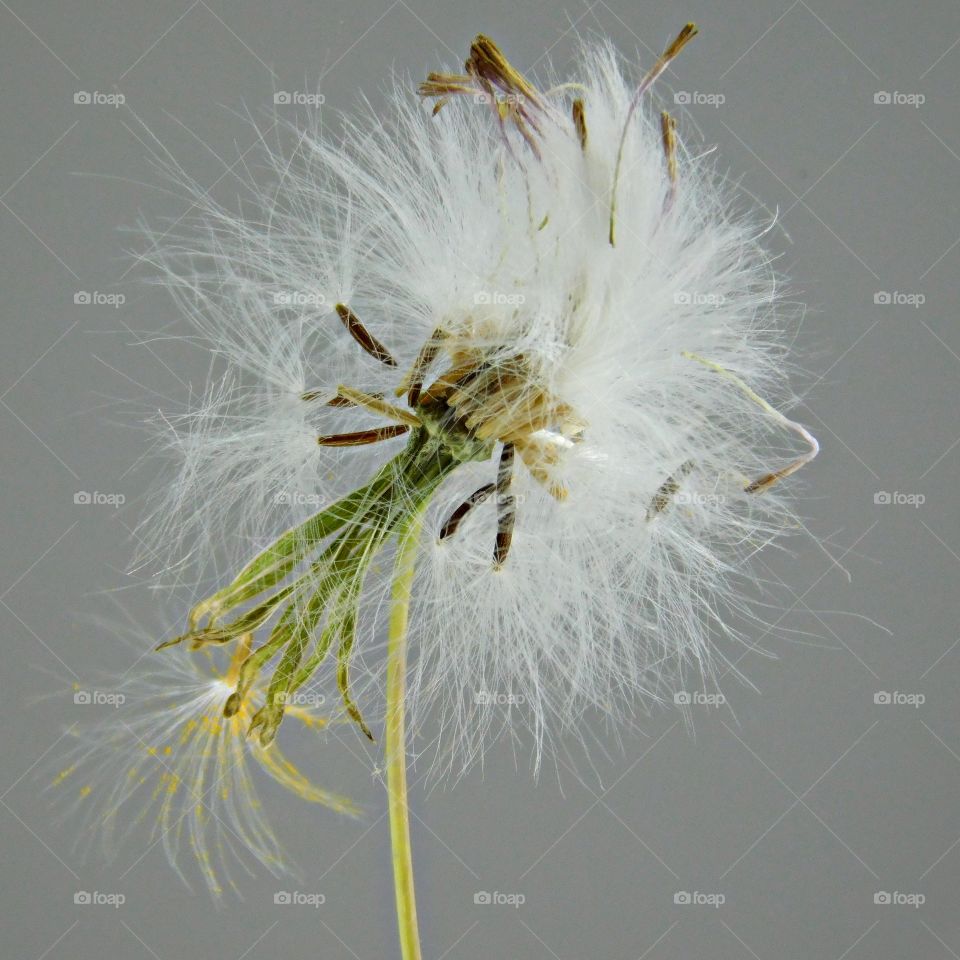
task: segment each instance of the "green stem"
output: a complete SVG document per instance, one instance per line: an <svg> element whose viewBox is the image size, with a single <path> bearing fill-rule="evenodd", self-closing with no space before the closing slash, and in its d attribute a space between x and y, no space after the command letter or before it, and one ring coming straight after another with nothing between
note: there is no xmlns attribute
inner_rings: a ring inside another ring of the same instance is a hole
<svg viewBox="0 0 960 960"><path fill-rule="evenodd" d="M398 929L402 960L422 960L417 920L407 795L405 729L405 691L407 660L407 626L416 558L421 527L422 511L416 511L404 526L399 535L391 595L387 661L385 751L389 815Z"/></svg>

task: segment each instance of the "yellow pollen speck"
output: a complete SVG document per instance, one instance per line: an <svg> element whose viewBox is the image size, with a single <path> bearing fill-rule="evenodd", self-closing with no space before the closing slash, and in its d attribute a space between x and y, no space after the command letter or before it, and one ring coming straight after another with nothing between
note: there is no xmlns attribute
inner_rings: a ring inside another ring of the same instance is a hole
<svg viewBox="0 0 960 960"><path fill-rule="evenodd" d="M92 789L91 785L86 785L80 789L79 793L81 797L86 797L91 793Z"/></svg>
<svg viewBox="0 0 960 960"><path fill-rule="evenodd" d="M61 771L56 777L51 785L59 785L65 779L71 775L75 769L75 766L71 766Z"/></svg>

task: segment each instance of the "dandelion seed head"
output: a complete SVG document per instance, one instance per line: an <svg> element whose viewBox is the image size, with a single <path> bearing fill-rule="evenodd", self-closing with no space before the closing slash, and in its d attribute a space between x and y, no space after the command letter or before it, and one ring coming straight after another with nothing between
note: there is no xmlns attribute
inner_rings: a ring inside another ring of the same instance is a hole
<svg viewBox="0 0 960 960"><path fill-rule="evenodd" d="M358 528L316 560L321 541L287 542L283 556L317 565L255 623L289 662L283 683L335 660L345 711L372 737L356 703L375 716L380 679L372 653L388 588L389 566L371 560L396 531L397 517L425 506L426 516L414 592L408 703L415 733L438 721L436 764L459 771L480 757L498 730L529 730L536 766L549 735L579 730L590 713L619 723L685 689L691 676L713 683L753 613L744 591L755 552L798 525L790 506L788 478L817 452L812 437L762 397L790 401L785 345L794 314L763 238L769 226L718 173L710 156L686 144L681 123L655 108L648 88L693 34L687 27L638 82L608 43L584 43L570 81L526 79L485 36L473 41L465 72L432 72L415 94L407 81L391 90L387 110L371 111L330 136L316 116L294 129L293 151L264 144L269 186L244 177L244 209L231 211L198 192L196 220L165 236L156 231L143 258L170 291L221 369L200 401L179 418L163 418L167 448L179 458L173 479L142 527L145 540L186 578L224 555L238 567L278 536L364 484L401 451L414 450L403 471L350 506ZM219 642L260 580L243 576L191 617L191 643ZM268 743L284 711L270 695L258 728ZM812 451L797 459L797 438Z"/></svg>

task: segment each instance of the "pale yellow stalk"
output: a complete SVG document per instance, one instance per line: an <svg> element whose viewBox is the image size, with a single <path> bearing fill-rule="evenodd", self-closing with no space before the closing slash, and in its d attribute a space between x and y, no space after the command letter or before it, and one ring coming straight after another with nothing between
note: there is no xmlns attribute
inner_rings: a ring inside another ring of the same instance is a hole
<svg viewBox="0 0 960 960"><path fill-rule="evenodd" d="M421 515L418 511L410 520L399 536L392 589L392 598L389 622L387 670L385 752L390 827L398 929L402 960L422 960L416 909L407 791L405 733L405 695L407 660L407 633L409 610L421 524Z"/></svg>

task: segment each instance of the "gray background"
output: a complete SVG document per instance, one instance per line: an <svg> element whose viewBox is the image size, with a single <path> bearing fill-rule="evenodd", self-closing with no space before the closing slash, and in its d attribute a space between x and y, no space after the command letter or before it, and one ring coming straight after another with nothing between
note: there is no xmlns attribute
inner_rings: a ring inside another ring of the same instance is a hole
<svg viewBox="0 0 960 960"><path fill-rule="evenodd" d="M140 958L308 956L363 959L396 956L383 794L358 739L324 751L322 779L360 798L370 815L362 824L340 821L269 788L281 833L304 870L296 885L261 876L244 884L245 903L228 900L218 909L180 885L157 850L128 850L114 866L79 859L38 793L37 770L60 749L62 728L87 717L68 692L103 668L130 662L82 622L103 591L123 586L141 480L126 472L145 444L112 398L135 398L143 408L182 398L205 361L181 347L132 345L170 316L165 298L133 285L117 227L146 214L177 214L172 200L134 181L154 182L133 113L148 123L201 183L215 184L223 166L185 127L231 163L253 143L253 132L230 110L271 110L274 90L321 90L331 111L352 108L361 89L376 100L391 64L420 78L432 66L460 61L475 31L493 34L522 70L550 56L563 71L577 31L612 35L624 53L648 61L689 17L702 31L660 89L724 94L722 106L691 105L688 117L746 187L779 213L790 238L772 237L810 308L797 342L808 376L805 416L825 449L806 477L804 511L814 532L851 572L851 584L810 540L767 559L784 620L765 641L779 659L746 656L741 663L759 689L727 687L737 712L698 710L693 738L675 713L657 716L594 764L560 765L535 783L505 745L455 788L413 791L415 844L425 955L433 960L482 957L581 958L956 958L960 952L960 755L957 596L958 335L954 284L960 251L958 207L960 10L952 0L860 4L830 0L727 0L680 5L598 0L580 5L437 0L93 2L0 0L2 83L0 441L4 511L0 571L3 887L2 957ZM124 493L133 508L74 505L79 489ZM77 889L124 892L123 908L73 905ZM273 905L276 889L323 892L323 908ZM522 908L473 905L478 889L524 894ZM125 292L118 309L72 303L76 291ZM121 91L126 107L74 104L76 91ZM724 894L722 907L674 904L677 890ZM922 907L874 904L878 890L924 895ZM126 600L147 625L155 621L150 594L135 588ZM878 691L924 695L920 707L873 702ZM874 503L879 491L925 496L922 506ZM873 102L879 91L924 95L923 105ZM878 291L924 297L920 306L874 303Z"/></svg>

